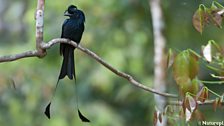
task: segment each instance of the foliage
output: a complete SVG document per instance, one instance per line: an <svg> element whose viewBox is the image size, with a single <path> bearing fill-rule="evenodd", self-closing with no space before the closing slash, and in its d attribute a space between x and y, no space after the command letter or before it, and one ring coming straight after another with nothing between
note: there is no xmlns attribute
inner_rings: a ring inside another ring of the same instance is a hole
<svg viewBox="0 0 224 126"><path fill-rule="evenodd" d="M224 7L222 5L215 1L214 0L210 8L208 8L203 4L199 5L199 7L197 11L195 13L192 20L193 22L193 24L196 30L201 33L203 32L204 26L210 23L211 23L220 28L222 28L221 25L223 19L224 11L223 12Z"/></svg>
<svg viewBox="0 0 224 126"><path fill-rule="evenodd" d="M178 112L182 118L183 119L187 122L191 121L194 119L201 121L206 119L205 118L202 111L201 113L199 109L198 108L198 103L199 103L203 104L205 101L210 99L209 95L213 94L216 98L212 101L215 112L217 108L221 109L222 102L224 98L224 94L220 95L210 89L205 85L206 83L211 84L222 84L224 83L223 79L224 79L222 70L224 69L223 64L224 60L223 49L213 40L209 40L207 45L206 46L202 46L201 55L189 49L183 51L176 54L172 51L168 52L173 52L168 54L168 62L172 62L166 64L171 64L173 69L173 76L176 83L179 88L179 91L182 96L181 103L182 101L182 108L179 108ZM218 81L205 81L201 80L198 78L199 68L199 58L203 64L209 69L210 69L214 71L219 74L217 75L212 74L210 75L214 78L221 79ZM168 115L166 111L163 115ZM172 116L175 114L172 114L168 116ZM167 110L169 106L167 106ZM171 56L174 55L176 56Z"/></svg>
<svg viewBox="0 0 224 126"><path fill-rule="evenodd" d="M212 94L216 97L215 100L210 100L212 101L214 110L216 111L217 107L222 110L221 106L224 96L224 94L220 95L208 88L205 84L224 84L223 78L224 79L223 73L224 65L224 53L222 47L213 40L209 40L207 45L201 47L201 55L197 53L190 49L179 52L176 55L170 48L168 55L167 65L168 68L172 66L174 80L179 88L180 95L182 96L181 101L183 106L176 111L182 119L173 119L176 120L184 120L188 123L194 119L200 121L205 120L205 117L203 116L203 112L200 112L198 104L199 103L203 104L206 100L212 99L208 96ZM213 2L211 8L206 8L204 4L200 4L198 9L193 16L192 21L193 19L193 25L198 32L202 33L204 29L204 26L211 22L216 26L221 27L223 16L224 7L217 2ZM219 75L210 74L212 78L220 80L218 81L204 81L198 78L199 70L199 59L201 64L205 65L210 70L218 74ZM169 106L168 105L164 114L173 117L175 114L168 115L167 110Z"/></svg>
<svg viewBox="0 0 224 126"><path fill-rule="evenodd" d="M199 68L198 63L198 57L193 54L190 50L186 50L178 54L175 58L173 65L173 74L174 78L182 93L184 95L187 93L185 92L190 92L194 94L197 92L198 88L197 80L196 76L198 73Z"/></svg>

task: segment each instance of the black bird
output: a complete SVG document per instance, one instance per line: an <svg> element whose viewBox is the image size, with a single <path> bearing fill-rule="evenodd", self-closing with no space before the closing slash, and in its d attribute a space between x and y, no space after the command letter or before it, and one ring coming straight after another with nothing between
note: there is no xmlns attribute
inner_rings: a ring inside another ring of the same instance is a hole
<svg viewBox="0 0 224 126"><path fill-rule="evenodd" d="M82 37L82 35L84 31L85 16L84 13L75 6L74 5L70 5L66 11L64 12L64 16L68 16L69 18L65 20L62 26L62 29L61 38L64 38L69 39L79 44ZM71 45L62 43L61 45L60 43L60 55L64 56L63 57L63 61L60 73L58 79L57 84L55 89L56 89L58 84L59 80L64 78L67 74L67 77L71 80L73 80L73 76L76 82L75 66L74 57L74 49L76 48ZM50 109L51 101L47 106L45 111L45 115L50 119ZM85 122L91 122L85 117L84 117L78 109L78 113L81 120ZM77 105L78 107L78 102Z"/></svg>
<svg viewBox="0 0 224 126"><path fill-rule="evenodd" d="M66 11L65 10L64 16L69 16L70 18L65 20L62 27L62 31L61 38L66 38L71 40L79 44L82 37L82 36L84 29L85 16L84 13L75 6L74 5L70 5ZM62 79L67 75L69 79L76 79L75 69L74 60L74 49L76 49L72 46L67 44L60 44L60 54L63 55L63 61L59 77L58 79Z"/></svg>

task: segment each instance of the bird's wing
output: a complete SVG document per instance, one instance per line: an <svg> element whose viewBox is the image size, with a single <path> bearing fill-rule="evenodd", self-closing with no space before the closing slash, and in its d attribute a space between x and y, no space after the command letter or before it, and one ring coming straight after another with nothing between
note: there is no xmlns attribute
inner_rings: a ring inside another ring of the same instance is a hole
<svg viewBox="0 0 224 126"><path fill-rule="evenodd" d="M62 27L61 38L64 38L64 28L66 24L67 24L69 19L66 19L63 24ZM60 55L64 54L63 53L64 48L64 44L60 44Z"/></svg>
<svg viewBox="0 0 224 126"><path fill-rule="evenodd" d="M61 38L65 37L64 36L64 28L66 24L67 24L69 19L66 19L63 24L62 27Z"/></svg>

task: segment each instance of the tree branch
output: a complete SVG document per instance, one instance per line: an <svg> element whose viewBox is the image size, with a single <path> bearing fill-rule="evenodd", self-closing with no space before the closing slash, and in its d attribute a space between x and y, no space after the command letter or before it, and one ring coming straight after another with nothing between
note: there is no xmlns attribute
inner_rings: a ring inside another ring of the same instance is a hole
<svg viewBox="0 0 224 126"><path fill-rule="evenodd" d="M166 39L163 31L165 30L165 25L164 21L162 8L161 3L162 3L161 0L149 0L149 4L151 12L152 22L153 33L154 41L154 88L159 91L162 92L166 92L167 88L166 76L167 72L166 71L166 66L164 61L166 60L165 55ZM166 97L162 97L158 95L154 95L156 107L159 111L163 111L166 105L167 100ZM166 126L167 124L167 119L164 115L162 119L163 121L160 123L157 122L156 126Z"/></svg>
<svg viewBox="0 0 224 126"><path fill-rule="evenodd" d="M176 98L177 96L173 94L159 92L154 89L148 87L135 80L132 76L126 73L120 71L116 69L109 64L107 63L101 58L96 54L88 49L81 46L82 45L77 45L75 42L67 40L68 39L54 39L48 42L48 43L43 45L42 47L45 49L49 48L53 45L60 42L62 43L66 43L74 46L75 47L76 47L83 52L87 54L91 57L93 58L108 69L117 75L126 79L132 84L137 87L142 89L146 91L152 92L152 93L160 95L166 97L171 97Z"/></svg>
<svg viewBox="0 0 224 126"><path fill-rule="evenodd" d="M198 106L199 105L213 105L215 100L206 100L206 101L202 103L203 102L197 101ZM182 105L182 101L169 101L168 104L173 105L180 105L181 106ZM224 105L224 102L223 101L219 104Z"/></svg>
<svg viewBox="0 0 224 126"><path fill-rule="evenodd" d="M36 48L38 53L38 57L44 57L46 54L46 50L42 48L41 47L41 43L43 42L43 38L44 24L44 10L45 0L38 0L36 12L35 16L36 24Z"/></svg>
<svg viewBox="0 0 224 126"><path fill-rule="evenodd" d="M29 51L18 54L13 55L1 56L0 59L0 63L4 62L8 62L13 61L24 58L33 57L37 57L38 56L38 52L35 50L33 51Z"/></svg>
<svg viewBox="0 0 224 126"><path fill-rule="evenodd" d="M88 49L81 46L82 45L78 45L73 41L71 41L67 39L59 38L55 38L57 39L53 39L47 43L41 43L40 47L45 50L50 48L54 45L58 43L64 43L69 44L75 47L88 55L92 58L94 59L108 69L120 77L124 78L130 82L133 85L139 88L152 93L162 96L166 97L177 98L177 95L166 93L160 92L152 88L150 88L144 85L136 80L130 75L126 73L120 71L116 69L109 64L107 63L101 58L96 54ZM19 54L7 56L4 56L0 57L0 63L5 62L17 60L22 58L33 57L39 57L39 54L37 50L33 51L30 51Z"/></svg>

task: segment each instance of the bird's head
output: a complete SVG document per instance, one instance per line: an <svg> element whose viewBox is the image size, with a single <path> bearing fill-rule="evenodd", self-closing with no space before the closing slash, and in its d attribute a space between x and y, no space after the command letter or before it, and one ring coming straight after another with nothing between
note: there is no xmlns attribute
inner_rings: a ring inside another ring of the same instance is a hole
<svg viewBox="0 0 224 126"><path fill-rule="evenodd" d="M77 9L77 7L73 5L70 5L66 11L64 12L64 16L69 16L71 18L75 19L79 19L83 21L84 23L85 21L85 16L83 12L81 10Z"/></svg>

